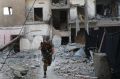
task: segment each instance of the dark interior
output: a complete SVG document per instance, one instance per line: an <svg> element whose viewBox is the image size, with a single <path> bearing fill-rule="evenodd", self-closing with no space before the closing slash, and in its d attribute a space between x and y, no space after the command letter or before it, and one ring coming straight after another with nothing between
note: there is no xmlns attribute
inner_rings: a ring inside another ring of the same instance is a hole
<svg viewBox="0 0 120 79"><path fill-rule="evenodd" d="M117 0L96 0L96 9L97 15L99 15L103 17L114 17L118 16L118 7ZM106 4L105 5L105 3L106 3Z"/></svg>
<svg viewBox="0 0 120 79"><path fill-rule="evenodd" d="M37 21L43 21L43 9L41 8L34 8L34 20Z"/></svg>
<svg viewBox="0 0 120 79"><path fill-rule="evenodd" d="M74 43L75 41L76 33L76 29L75 28L71 28L71 42Z"/></svg>
<svg viewBox="0 0 120 79"><path fill-rule="evenodd" d="M59 3L59 0L52 0L52 3Z"/></svg>
<svg viewBox="0 0 120 79"><path fill-rule="evenodd" d="M62 37L62 45L65 45L69 43L69 37Z"/></svg>
<svg viewBox="0 0 120 79"><path fill-rule="evenodd" d="M52 15L53 19L52 17L53 21L52 22L55 29L60 30L66 30L67 28L67 20L68 22L67 18L68 20L67 16L68 18L67 14L68 14L67 10L52 10Z"/></svg>
<svg viewBox="0 0 120 79"><path fill-rule="evenodd" d="M15 41L14 44L14 51L17 52L15 53L20 52L20 39L19 39ZM19 35L11 35L11 40L12 40L18 36Z"/></svg>
<svg viewBox="0 0 120 79"><path fill-rule="evenodd" d="M59 3L67 4L67 0L52 0L52 3L56 3L54 4Z"/></svg>

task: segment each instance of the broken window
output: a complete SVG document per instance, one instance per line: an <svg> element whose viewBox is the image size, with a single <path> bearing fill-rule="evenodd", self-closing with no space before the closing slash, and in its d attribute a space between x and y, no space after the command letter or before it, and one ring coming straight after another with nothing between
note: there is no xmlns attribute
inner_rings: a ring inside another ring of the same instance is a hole
<svg viewBox="0 0 120 79"><path fill-rule="evenodd" d="M6 15L12 15L13 14L13 10L12 7L4 7L3 10L3 14Z"/></svg>
<svg viewBox="0 0 120 79"><path fill-rule="evenodd" d="M52 22L54 27L56 28L54 29L61 30L67 30L67 25L68 17L67 13L68 14L67 10L52 10L52 15L53 19L52 17L53 21Z"/></svg>
<svg viewBox="0 0 120 79"><path fill-rule="evenodd" d="M43 8L34 8L34 21L43 21Z"/></svg>
<svg viewBox="0 0 120 79"><path fill-rule="evenodd" d="M69 43L69 37L62 37L62 43L61 41L62 45L65 45Z"/></svg>
<svg viewBox="0 0 120 79"><path fill-rule="evenodd" d="M112 0L96 0L96 8L97 16L102 17L114 17L118 16L118 5L116 1Z"/></svg>

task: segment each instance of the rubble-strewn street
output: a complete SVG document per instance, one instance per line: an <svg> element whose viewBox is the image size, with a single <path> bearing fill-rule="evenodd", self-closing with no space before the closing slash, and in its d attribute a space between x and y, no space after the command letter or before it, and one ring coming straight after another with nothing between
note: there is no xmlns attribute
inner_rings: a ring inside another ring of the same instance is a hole
<svg viewBox="0 0 120 79"><path fill-rule="evenodd" d="M120 79L120 0L0 0L0 79L44 79L42 78L51 79ZM52 60L52 65L51 63Z"/></svg>
<svg viewBox="0 0 120 79"><path fill-rule="evenodd" d="M39 50L37 51L30 51L24 52L26 51L18 53L15 55L11 55L7 60L7 61L2 70L0 73L0 79L42 79L43 77L43 72L41 59L41 57L42 59L41 54ZM49 67L48 72L48 77L52 79L58 79L58 77L55 77L52 71L52 67L53 66ZM1 55L1 59L0 63L1 62L1 67L3 63L2 64L2 60L3 62L5 57L6 59L6 55Z"/></svg>
<svg viewBox="0 0 120 79"><path fill-rule="evenodd" d="M87 59L83 57L73 55L75 54L75 53L71 55L71 53L72 53L74 52L61 53L61 52L60 50L65 50L64 46L63 48L62 46L61 49L60 49L56 55L56 60L55 58L56 63L55 61L55 66L54 70L58 76L61 76L65 78L66 79L96 79L98 78L94 77L95 75L94 70L93 63L92 61L88 61Z"/></svg>
<svg viewBox="0 0 120 79"><path fill-rule="evenodd" d="M0 57L0 67L4 64L4 66L0 72L0 79L42 79L43 77L43 70L42 68L43 64L41 60L42 57L41 54L40 50L30 50L32 51L27 51L19 52L19 53L8 56L8 58L5 64L4 63L3 61L4 61L8 53L1 54ZM48 67L47 76L47 78L45 79L96 79L96 77L94 77L94 70L93 63L89 63L85 58L72 56L68 52L66 53L62 50L64 50L64 47L60 47L58 51L57 47L55 50L56 50L53 56L53 61L51 65L51 66Z"/></svg>

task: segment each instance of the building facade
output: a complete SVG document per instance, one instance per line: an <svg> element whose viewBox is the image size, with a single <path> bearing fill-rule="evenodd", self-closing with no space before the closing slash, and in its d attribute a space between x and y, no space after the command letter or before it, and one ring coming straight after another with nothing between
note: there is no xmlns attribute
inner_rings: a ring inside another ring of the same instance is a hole
<svg viewBox="0 0 120 79"><path fill-rule="evenodd" d="M112 0L105 0L107 1L101 0L87 0L87 4L86 4L86 3L85 0L36 0L35 4L34 1L35 0L16 0L18 1L12 0L1 0L0 3L0 45L1 47L8 43L9 42L14 38L19 35L23 36L20 38L18 45L20 49L21 50L38 49L39 45L40 47L40 42L44 40L44 37L48 36L51 40L54 36L58 35L57 36L61 37L61 44L67 44L70 42L75 42L75 38L80 30L82 28L86 28L85 25L86 17L85 10L87 10L88 14L87 18L88 18L89 29L90 28L109 27L119 26L120 7L119 0L114 1ZM85 9L85 4L88 7L86 8ZM22 29L22 31L20 34L20 29ZM33 4L34 2L34 6Z"/></svg>

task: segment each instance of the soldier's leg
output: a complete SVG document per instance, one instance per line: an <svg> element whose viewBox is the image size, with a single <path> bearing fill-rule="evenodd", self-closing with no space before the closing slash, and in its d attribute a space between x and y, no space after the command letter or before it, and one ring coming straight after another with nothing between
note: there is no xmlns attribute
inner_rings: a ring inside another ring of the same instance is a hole
<svg viewBox="0 0 120 79"><path fill-rule="evenodd" d="M52 61L52 55L51 55L48 60L48 66L50 66Z"/></svg>
<svg viewBox="0 0 120 79"><path fill-rule="evenodd" d="M47 68L47 63L45 61L43 66L44 70L44 78L46 78L46 74Z"/></svg>

